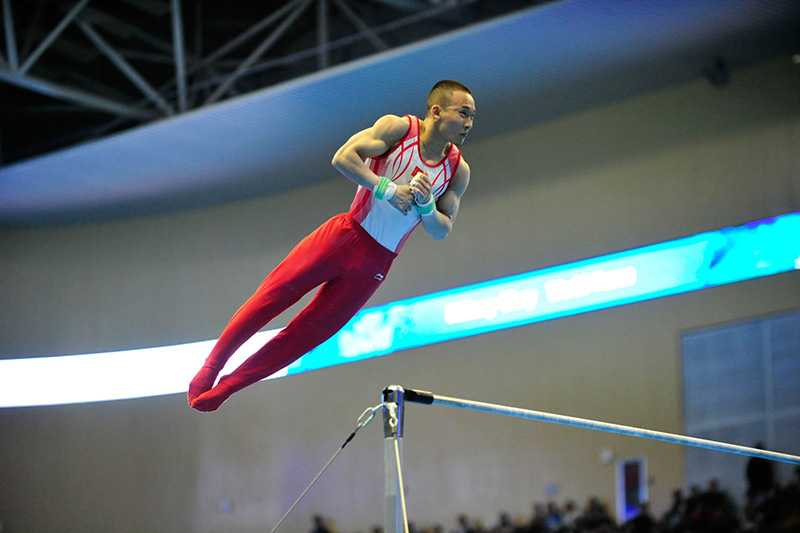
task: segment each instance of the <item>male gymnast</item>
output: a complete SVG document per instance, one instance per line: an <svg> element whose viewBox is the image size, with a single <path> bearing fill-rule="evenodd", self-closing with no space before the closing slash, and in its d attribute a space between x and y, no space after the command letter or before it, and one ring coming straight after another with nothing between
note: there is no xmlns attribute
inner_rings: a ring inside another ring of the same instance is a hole
<svg viewBox="0 0 800 533"><path fill-rule="evenodd" d="M373 126L353 135L334 155L331 165L359 186L349 211L333 217L300 242L263 282L231 319L200 370L192 380L188 390L189 405L199 411L214 411L234 393L282 369L335 334L358 312L384 280L393 260L419 223L434 240L443 240L450 232L469 181L470 171L459 150L472 126L476 109L470 90L459 81L443 80L434 85L428 96L426 117L384 115ZM304 309L283 329L230 374L222 377L215 386L219 372L237 349L271 320L320 284L320 289Z"/></svg>

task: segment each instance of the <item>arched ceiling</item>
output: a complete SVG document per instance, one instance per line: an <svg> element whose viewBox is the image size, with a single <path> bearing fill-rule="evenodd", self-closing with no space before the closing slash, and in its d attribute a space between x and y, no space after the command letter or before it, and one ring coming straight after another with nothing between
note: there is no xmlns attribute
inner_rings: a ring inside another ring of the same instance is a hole
<svg viewBox="0 0 800 533"><path fill-rule="evenodd" d="M102 220L189 208L267 194L335 176L328 163L333 152L349 135L386 113L423 113L426 92L438 78L456 78L472 87L479 112L474 139L703 77L721 84L729 70L800 51L800 5L794 0L605 0L569 0L542 2L471 0L299 0L260 3L177 0L53 1L45 2L3 0L5 46L0 51L0 224L33 225Z"/></svg>

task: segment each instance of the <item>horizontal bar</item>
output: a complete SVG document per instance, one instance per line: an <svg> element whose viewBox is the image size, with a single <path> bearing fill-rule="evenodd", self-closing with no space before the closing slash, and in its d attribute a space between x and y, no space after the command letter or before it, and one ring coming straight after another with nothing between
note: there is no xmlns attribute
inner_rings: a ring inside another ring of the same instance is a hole
<svg viewBox="0 0 800 533"><path fill-rule="evenodd" d="M510 416L521 418L613 433L697 447L706 449L756 457L793 464L800 465L800 457L786 454L686 436L585 419L499 405L435 395L429 392L406 389L403 397L406 401L431 405L441 405Z"/></svg>

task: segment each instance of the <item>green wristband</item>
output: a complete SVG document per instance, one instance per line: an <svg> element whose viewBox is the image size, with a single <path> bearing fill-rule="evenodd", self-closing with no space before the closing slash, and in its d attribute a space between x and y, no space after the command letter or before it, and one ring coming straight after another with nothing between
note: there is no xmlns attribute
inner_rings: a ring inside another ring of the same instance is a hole
<svg viewBox="0 0 800 533"><path fill-rule="evenodd" d="M382 200L383 199L389 184L390 180L383 175L378 183L374 188L373 193L374 197L378 200Z"/></svg>
<svg viewBox="0 0 800 533"><path fill-rule="evenodd" d="M419 205L415 203L414 207L419 214L423 216L427 216L433 213L435 209L435 203L432 197L427 203Z"/></svg>

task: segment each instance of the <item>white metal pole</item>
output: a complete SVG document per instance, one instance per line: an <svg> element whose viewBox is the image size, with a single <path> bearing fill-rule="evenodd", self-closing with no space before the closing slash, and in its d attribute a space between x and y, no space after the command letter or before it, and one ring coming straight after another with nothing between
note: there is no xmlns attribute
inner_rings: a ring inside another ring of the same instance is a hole
<svg viewBox="0 0 800 533"><path fill-rule="evenodd" d="M763 458L783 462L800 465L800 457L792 455L686 436L603 422L536 411L443 396L433 394L429 392L407 389L403 392L405 400L417 403L442 405L516 417L614 433L691 446L712 450Z"/></svg>
<svg viewBox="0 0 800 533"><path fill-rule="evenodd" d="M395 404L396 408L394 413L384 408L384 456L385 478L384 533L404 533L404 522L402 510L398 464L402 467L402 451L403 417L404 410L403 401L403 388L393 385L383 391L383 404ZM396 455L395 444L397 438L398 450Z"/></svg>

